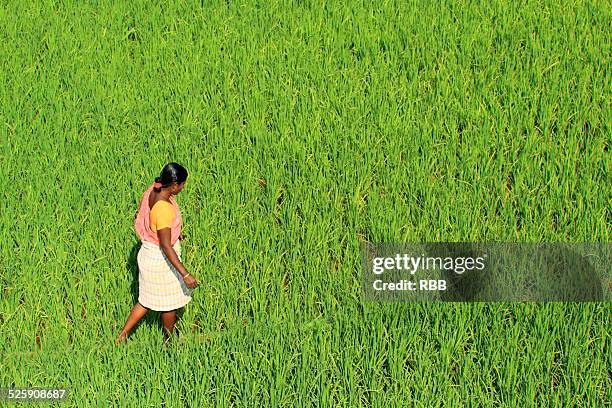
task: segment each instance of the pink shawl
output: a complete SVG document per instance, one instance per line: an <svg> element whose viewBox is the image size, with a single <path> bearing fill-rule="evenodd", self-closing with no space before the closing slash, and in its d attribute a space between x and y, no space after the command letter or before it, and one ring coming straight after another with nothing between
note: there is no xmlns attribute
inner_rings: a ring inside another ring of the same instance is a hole
<svg viewBox="0 0 612 408"><path fill-rule="evenodd" d="M159 241L156 232L153 232L150 228L150 209L148 204L149 196L153 188L153 183L143 194L139 206L139 210L134 223L134 227L136 232L142 241L147 241L159 246ZM175 209L176 215L171 227L171 244L173 247L181 234L182 224L182 219L179 207L173 195L170 195L169 200Z"/></svg>

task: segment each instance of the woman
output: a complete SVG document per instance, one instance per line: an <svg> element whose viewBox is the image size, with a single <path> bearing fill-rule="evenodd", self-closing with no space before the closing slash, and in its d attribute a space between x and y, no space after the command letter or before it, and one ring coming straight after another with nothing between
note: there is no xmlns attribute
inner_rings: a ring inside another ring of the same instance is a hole
<svg viewBox="0 0 612 408"><path fill-rule="evenodd" d="M181 250L180 242L183 238L181 234L182 220L178 205L173 196L179 193L184 187L188 174L185 168L176 163L168 163L162 170L160 175L150 187L143 193L134 227L142 242L137 258L139 273L139 297L117 339L117 344L125 340L132 329L149 310L160 311L164 329L165 345L169 341L175 327L177 310L191 301L191 290L199 285L196 279L185 269L180 259Z"/></svg>

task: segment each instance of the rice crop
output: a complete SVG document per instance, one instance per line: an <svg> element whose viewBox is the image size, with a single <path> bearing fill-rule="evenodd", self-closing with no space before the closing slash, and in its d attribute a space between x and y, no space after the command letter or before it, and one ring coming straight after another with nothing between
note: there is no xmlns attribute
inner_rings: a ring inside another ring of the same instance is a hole
<svg viewBox="0 0 612 408"><path fill-rule="evenodd" d="M513 241L522 242L610 242L610 7L605 1L499 1L264 2L26 1L11 0L0 3L0 203L0 387L68 387L70 406L271 406L275 407L502 406L603 406L611 402L610 303L374 303L361 300L361 242ZM177 197L184 218L183 262L201 283L180 319L178 340L165 350L158 314L148 314L122 348L113 343L137 297L137 238L132 227L140 196L170 160L184 165L190 172L186 188Z"/></svg>

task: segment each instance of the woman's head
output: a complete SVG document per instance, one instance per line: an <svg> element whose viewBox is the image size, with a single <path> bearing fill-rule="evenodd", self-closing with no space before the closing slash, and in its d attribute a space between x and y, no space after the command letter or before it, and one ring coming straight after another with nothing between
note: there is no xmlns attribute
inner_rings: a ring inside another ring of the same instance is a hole
<svg viewBox="0 0 612 408"><path fill-rule="evenodd" d="M155 182L161 184L161 188L155 188L155 186L153 191L160 192L162 188L170 188L172 194L176 194L181 191L187 178L188 174L187 170L184 167L177 163L172 162L165 165L161 171L160 176L156 177Z"/></svg>

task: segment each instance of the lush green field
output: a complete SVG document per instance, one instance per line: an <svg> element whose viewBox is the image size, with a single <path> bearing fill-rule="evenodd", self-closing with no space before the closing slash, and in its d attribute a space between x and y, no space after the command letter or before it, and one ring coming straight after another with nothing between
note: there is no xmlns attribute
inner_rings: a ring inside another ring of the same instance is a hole
<svg viewBox="0 0 612 408"><path fill-rule="evenodd" d="M0 4L0 197L0 387L69 387L72 406L389 406L602 406L611 402L610 303L486 303L368 303L360 300L360 242L463 241L610 241L610 9L607 1L494 2L408 1L367 3L313 2L248 4L184 1L158 6L143 1L121 2L4 1ZM140 196L169 161L179 162L191 172L185 190L177 196L184 220L183 262L201 283L180 321L181 338L165 351L158 314L150 313L122 348L112 344L137 297L136 256L139 243L132 226Z"/></svg>

